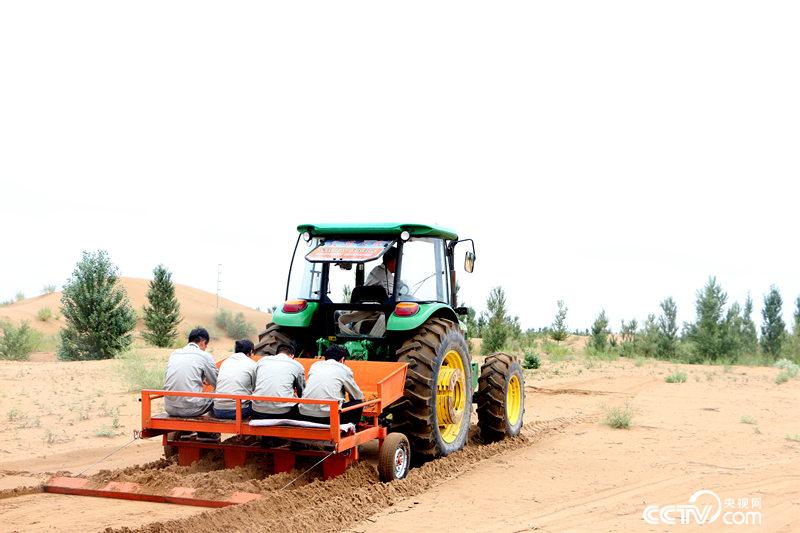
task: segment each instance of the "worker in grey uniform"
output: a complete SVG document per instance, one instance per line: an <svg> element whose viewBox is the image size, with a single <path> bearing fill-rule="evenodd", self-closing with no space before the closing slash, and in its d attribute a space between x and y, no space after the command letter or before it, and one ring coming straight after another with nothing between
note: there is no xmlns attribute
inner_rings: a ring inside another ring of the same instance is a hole
<svg viewBox="0 0 800 533"><path fill-rule="evenodd" d="M277 348L276 355L262 357L258 362L256 368L256 382L253 396L260 396L289 398L302 396L305 388L305 370L302 364L294 360L296 354L298 350L295 344L281 343ZM265 419L297 418L297 402L267 402L254 400L252 406L251 417Z"/></svg>
<svg viewBox="0 0 800 533"><path fill-rule="evenodd" d="M337 400L342 408L348 407L363 402L364 395L355 381L353 371L343 363L349 352L344 346L334 344L328 347L324 354L325 360L314 363L309 370L308 382L302 398L326 400ZM302 403L298 405L301 419L324 424L330 424L330 417L329 404L308 404ZM340 423L358 423L364 407L340 414ZM349 394L350 400L345 402L345 393Z"/></svg>
<svg viewBox="0 0 800 533"><path fill-rule="evenodd" d="M220 367L215 392L221 394L244 395L252 395L255 387L257 362L253 359L255 355L253 342L247 339L235 341L234 353L223 362ZM236 419L236 400L220 398L213 401L213 413L216 418L229 419ZM251 416L251 406L250 401L241 401L241 415L243 419Z"/></svg>
<svg viewBox="0 0 800 533"><path fill-rule="evenodd" d="M211 355L204 350L208 347L209 337L208 331L202 328L195 328L189 333L188 343L185 347L174 351L169 358L165 375L164 391L201 392L205 383L216 387L218 371ZM181 417L200 417L212 409L212 400L208 398L177 396L166 396L164 401L166 411L170 416Z"/></svg>

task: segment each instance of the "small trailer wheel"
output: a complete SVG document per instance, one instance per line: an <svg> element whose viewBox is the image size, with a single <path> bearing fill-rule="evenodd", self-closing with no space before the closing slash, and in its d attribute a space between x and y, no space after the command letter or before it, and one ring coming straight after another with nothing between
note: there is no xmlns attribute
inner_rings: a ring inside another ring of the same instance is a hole
<svg viewBox="0 0 800 533"><path fill-rule="evenodd" d="M389 482L405 478L410 468L411 453L409 442L405 435L401 433L390 433L385 439L379 451L378 469L380 481Z"/></svg>

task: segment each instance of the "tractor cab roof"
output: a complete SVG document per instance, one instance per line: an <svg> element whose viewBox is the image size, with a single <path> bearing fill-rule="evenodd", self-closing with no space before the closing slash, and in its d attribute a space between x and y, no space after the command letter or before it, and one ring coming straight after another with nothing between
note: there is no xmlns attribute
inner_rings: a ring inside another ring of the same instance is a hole
<svg viewBox="0 0 800 533"><path fill-rule="evenodd" d="M371 235L394 236L399 237L403 231L408 231L412 237L432 237L450 240L458 240L458 235L452 230L440 226L403 223L374 223L354 224L302 224L297 227L299 233L309 232L313 236L326 236L330 237L355 235L364 236Z"/></svg>

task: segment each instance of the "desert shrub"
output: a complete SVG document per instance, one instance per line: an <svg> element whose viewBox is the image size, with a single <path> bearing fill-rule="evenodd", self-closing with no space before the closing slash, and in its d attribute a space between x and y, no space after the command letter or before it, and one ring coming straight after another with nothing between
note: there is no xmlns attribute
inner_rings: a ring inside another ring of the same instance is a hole
<svg viewBox="0 0 800 533"><path fill-rule="evenodd" d="M793 376L791 372L787 370L781 370L777 375L775 379L775 383L778 384L782 384L790 380Z"/></svg>
<svg viewBox="0 0 800 533"><path fill-rule="evenodd" d="M603 407L603 409L605 416L602 423L616 429L629 429L634 415L635 414L634 410L627 402L623 407Z"/></svg>
<svg viewBox="0 0 800 533"><path fill-rule="evenodd" d="M774 367L784 370L791 376L789 377L795 377L800 371L800 366L792 361L787 359L781 359L775 363Z"/></svg>
<svg viewBox="0 0 800 533"><path fill-rule="evenodd" d="M58 356L63 360L84 360L112 358L127 349L132 344L132 332L136 323L136 314L130 305L124 288L118 285L117 269L111 262L106 251L99 251L94 253L84 252L82 258L77 264L72 276L64 286L62 298L62 313L66 321L66 326L61 331L61 346Z"/></svg>
<svg viewBox="0 0 800 533"><path fill-rule="evenodd" d="M666 383L685 383L688 377L686 373L682 371L678 370L664 378Z"/></svg>
<svg viewBox="0 0 800 533"><path fill-rule="evenodd" d="M47 322L53 318L52 310L48 307L44 307L39 309L37 313L37 319L43 322Z"/></svg>
<svg viewBox="0 0 800 533"><path fill-rule="evenodd" d="M541 362L539 356L531 349L526 349L524 352L523 368L528 369L537 369L541 367Z"/></svg>
<svg viewBox="0 0 800 533"><path fill-rule="evenodd" d="M42 334L30 327L28 321L23 321L19 327L14 326L11 322L3 321L0 325L4 335L0 338L0 359L11 360L27 360L32 352L37 350L42 341Z"/></svg>
<svg viewBox="0 0 800 533"><path fill-rule="evenodd" d="M25 299L25 295L24 292L20 291L16 293L15 298L15 299L17 302L21 301Z"/></svg>
<svg viewBox="0 0 800 533"><path fill-rule="evenodd" d="M52 284L48 284L43 287L41 294L45 295L47 294L51 294L56 291L56 285Z"/></svg>
<svg viewBox="0 0 800 533"><path fill-rule="evenodd" d="M542 350L548 357L552 361L563 361L570 353L570 347L547 340L542 343Z"/></svg>
<svg viewBox="0 0 800 533"><path fill-rule="evenodd" d="M159 347L170 347L177 337L177 329L180 322L180 308L175 293L174 285L171 278L171 274L163 265L159 265L153 270L154 278L150 283L147 295L148 305L144 307L144 320L145 330L142 336L148 342Z"/></svg>
<svg viewBox="0 0 800 533"><path fill-rule="evenodd" d="M247 322L243 313L241 312L234 314L224 309L219 309L215 317L215 325L226 332L229 337L236 339L240 339L249 337L255 333L255 328Z"/></svg>
<svg viewBox="0 0 800 533"><path fill-rule="evenodd" d="M747 415L743 415L740 419L740 422L744 424L748 424L755 425L757 422L755 418L751 416Z"/></svg>
<svg viewBox="0 0 800 533"><path fill-rule="evenodd" d="M255 333L255 328L247 322L243 313L239 311L233 318L232 322L228 324L227 331L231 338L238 339L247 338Z"/></svg>
<svg viewBox="0 0 800 533"><path fill-rule="evenodd" d="M160 389L163 387L167 361L149 358L131 351L123 354L119 358L118 372L128 386L130 391L139 391L143 389Z"/></svg>
<svg viewBox="0 0 800 533"><path fill-rule="evenodd" d="M784 439L794 442L800 442L800 434L786 434Z"/></svg>

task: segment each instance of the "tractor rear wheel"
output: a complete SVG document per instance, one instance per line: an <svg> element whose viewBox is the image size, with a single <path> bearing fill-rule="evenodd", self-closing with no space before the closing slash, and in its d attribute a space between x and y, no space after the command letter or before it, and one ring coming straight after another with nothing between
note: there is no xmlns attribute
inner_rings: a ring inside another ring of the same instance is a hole
<svg viewBox="0 0 800 533"><path fill-rule="evenodd" d="M452 321L440 318L433 318L424 323L416 332L414 336L406 340L397 351L398 361L408 363L404 397L389 409L392 419L392 430L404 433L409 439L414 457L418 462L449 454L464 447L467 440L472 404L471 367L467 344L458 326Z"/></svg>
<svg viewBox="0 0 800 533"><path fill-rule="evenodd" d="M513 356L503 353L496 353L488 356L483 364L479 381L479 387L476 397L477 401L478 423L481 439L485 442L493 442L501 440L507 436L515 436L519 434L523 423L524 407L524 376L520 365Z"/></svg>
<svg viewBox="0 0 800 533"><path fill-rule="evenodd" d="M273 323L269 323L264 331L259 334L258 338L258 342L255 346L255 352L259 355L275 355L278 347L281 344L290 344L293 339L277 325Z"/></svg>

